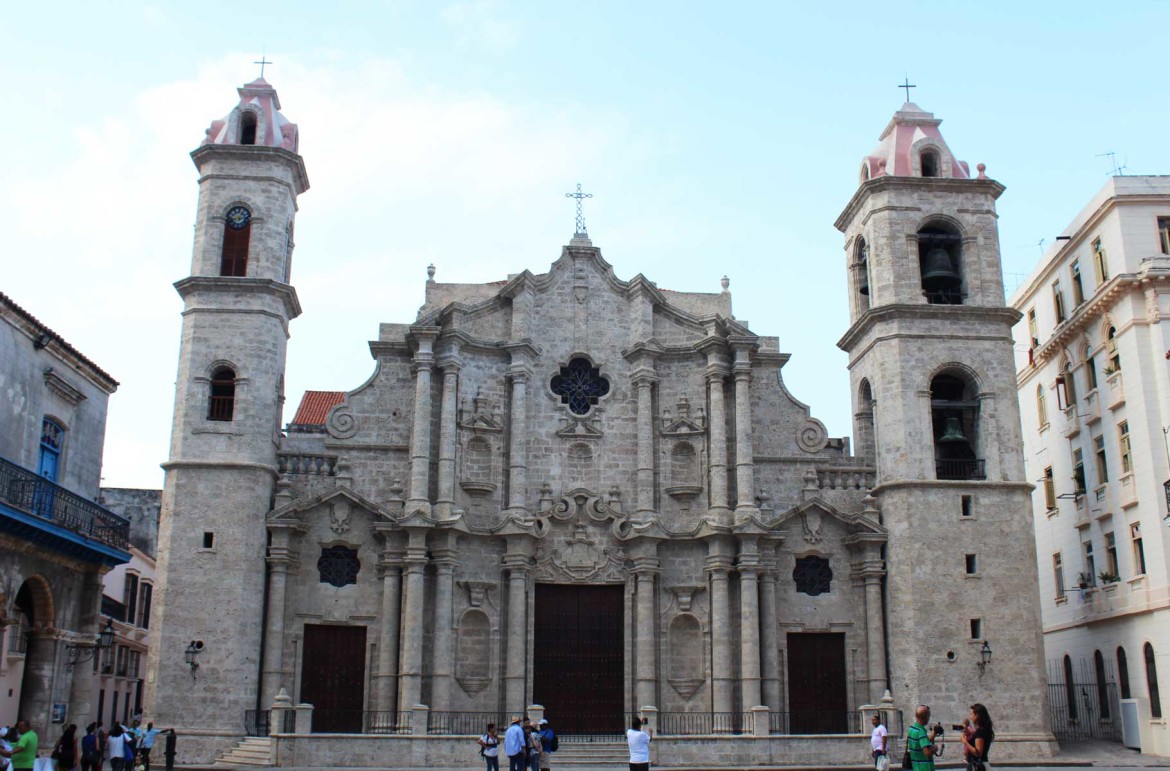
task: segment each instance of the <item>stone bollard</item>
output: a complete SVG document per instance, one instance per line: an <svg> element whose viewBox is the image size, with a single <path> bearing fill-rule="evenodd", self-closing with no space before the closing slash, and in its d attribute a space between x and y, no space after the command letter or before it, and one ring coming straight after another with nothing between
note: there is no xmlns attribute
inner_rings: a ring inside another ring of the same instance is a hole
<svg viewBox="0 0 1170 771"><path fill-rule="evenodd" d="M293 708L291 698L288 694L285 688L281 687L273 702L270 707L268 733L270 735L285 732L285 714Z"/></svg>
<svg viewBox="0 0 1170 771"><path fill-rule="evenodd" d="M766 706L756 706L751 708L754 726L753 735L757 737L766 737L770 735L770 709Z"/></svg>
<svg viewBox="0 0 1170 771"><path fill-rule="evenodd" d="M294 708L295 712L295 717L294 732L298 734L312 734L312 725L314 705L307 703L300 703Z"/></svg>
<svg viewBox="0 0 1170 771"><path fill-rule="evenodd" d="M545 709L543 705L536 704L532 704L527 707L526 713L534 727L538 726L540 720L545 718Z"/></svg>
<svg viewBox="0 0 1170 771"><path fill-rule="evenodd" d="M426 705L417 704L412 707L411 728L411 735L424 736L428 734L429 726L429 714L430 708Z"/></svg>

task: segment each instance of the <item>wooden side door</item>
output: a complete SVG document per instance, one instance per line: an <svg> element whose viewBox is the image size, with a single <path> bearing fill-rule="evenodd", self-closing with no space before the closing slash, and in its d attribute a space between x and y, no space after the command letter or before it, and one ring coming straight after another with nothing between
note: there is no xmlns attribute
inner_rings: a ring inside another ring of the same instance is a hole
<svg viewBox="0 0 1170 771"><path fill-rule="evenodd" d="M358 733L362 732L364 699L366 627L361 626L312 625L306 624L304 628L304 651L301 680L301 701L314 705L313 733Z"/></svg>
<svg viewBox="0 0 1170 771"><path fill-rule="evenodd" d="M787 637L787 663L790 719L789 732L795 734L821 734L846 733L848 724L845 637L844 633L789 633Z"/></svg>

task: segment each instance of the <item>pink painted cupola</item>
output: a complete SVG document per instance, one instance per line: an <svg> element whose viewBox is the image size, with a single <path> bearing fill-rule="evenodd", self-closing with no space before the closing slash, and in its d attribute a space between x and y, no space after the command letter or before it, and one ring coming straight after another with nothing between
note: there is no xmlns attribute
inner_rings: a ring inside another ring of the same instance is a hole
<svg viewBox="0 0 1170 771"><path fill-rule="evenodd" d="M918 177L936 177L958 179L970 179L970 171L967 163L956 158L944 140L938 128L942 121L911 102L906 102L894 115L882 133L877 147L863 159L859 182L883 176Z"/></svg>
<svg viewBox="0 0 1170 771"><path fill-rule="evenodd" d="M241 102L223 119L213 121L207 130L203 145L254 145L280 148L298 153L299 137L297 125L288 121L280 112L280 102L276 90L261 77L238 89Z"/></svg>

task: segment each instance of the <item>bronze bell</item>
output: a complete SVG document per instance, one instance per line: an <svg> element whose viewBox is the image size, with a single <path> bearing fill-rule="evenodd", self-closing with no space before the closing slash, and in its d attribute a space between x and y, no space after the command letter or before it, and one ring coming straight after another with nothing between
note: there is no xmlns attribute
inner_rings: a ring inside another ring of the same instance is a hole
<svg viewBox="0 0 1170 771"><path fill-rule="evenodd" d="M963 443L967 445L968 441L962 430L960 417L952 415L945 418L943 433L938 440L939 443Z"/></svg>
<svg viewBox="0 0 1170 771"><path fill-rule="evenodd" d="M952 266L950 255L945 248L935 246L926 255L922 276L922 286L930 291L958 289L962 281Z"/></svg>
<svg viewBox="0 0 1170 771"><path fill-rule="evenodd" d="M868 296L870 292L868 272L867 266L863 263L861 266L859 282L859 288L858 290L860 294Z"/></svg>

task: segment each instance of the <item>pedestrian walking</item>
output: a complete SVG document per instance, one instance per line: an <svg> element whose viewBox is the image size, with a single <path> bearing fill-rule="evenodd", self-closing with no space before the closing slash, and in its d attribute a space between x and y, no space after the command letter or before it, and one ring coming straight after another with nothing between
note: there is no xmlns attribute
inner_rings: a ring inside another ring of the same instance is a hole
<svg viewBox="0 0 1170 771"><path fill-rule="evenodd" d="M875 713L871 719L873 727L871 735L871 749L876 771L887 771L889 764L887 751L888 731L882 723L880 713Z"/></svg>
<svg viewBox="0 0 1170 771"><path fill-rule="evenodd" d="M495 723L488 723L484 734L479 738L478 742L481 748L481 756L486 760L486 771L499 771L499 739Z"/></svg>
<svg viewBox="0 0 1170 771"><path fill-rule="evenodd" d="M109 755L112 771L123 771L126 765L125 758L127 746L126 738L126 734L121 725L116 720L110 731L107 741L107 748Z"/></svg>
<svg viewBox="0 0 1170 771"><path fill-rule="evenodd" d="M50 756L55 761L57 771L74 771L77 765L78 751L76 732L77 728L76 724L69 723L55 744Z"/></svg>
<svg viewBox="0 0 1170 771"><path fill-rule="evenodd" d="M525 735L521 724L522 718L518 715L513 715L509 727L505 733L505 753L509 759L509 771L526 771L526 752Z"/></svg>
<svg viewBox="0 0 1170 771"><path fill-rule="evenodd" d="M97 723L90 723L86 729L86 735L81 739L80 756L80 771L101 771L102 759L99 738L97 734Z"/></svg>
<svg viewBox="0 0 1170 771"><path fill-rule="evenodd" d="M541 744L541 752L539 760L539 765L540 771L550 771L551 754L557 751L559 747L559 741L554 731L550 725L547 719L542 718L538 724L538 732Z"/></svg>
<svg viewBox="0 0 1170 771"><path fill-rule="evenodd" d="M15 726L18 737L8 750L0 749L0 753L10 759L13 771L31 771L34 767L38 745L38 736L31 728L27 720L19 718Z"/></svg>

